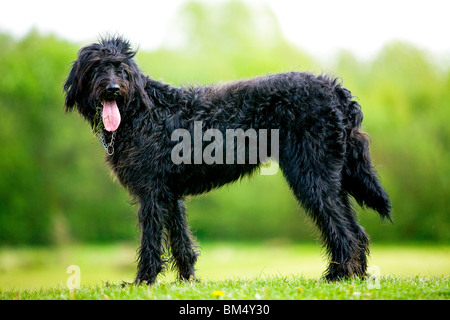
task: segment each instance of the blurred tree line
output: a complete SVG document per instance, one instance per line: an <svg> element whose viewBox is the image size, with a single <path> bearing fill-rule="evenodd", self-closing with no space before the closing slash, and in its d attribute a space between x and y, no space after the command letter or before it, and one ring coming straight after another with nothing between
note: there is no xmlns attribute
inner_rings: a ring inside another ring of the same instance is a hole
<svg viewBox="0 0 450 320"><path fill-rule="evenodd" d="M206 84L292 70L334 74L343 78L344 84L360 100L365 116L362 129L370 133L372 139L371 150L374 162L393 203L394 224L380 222L377 213L358 210L361 222L375 240L437 241L449 242L450 148L450 70L448 65L435 62L429 54L408 43L388 43L373 59L361 61L349 52L340 52L326 66L305 51L294 46L286 41L272 13L264 8L253 9L239 2L212 5L191 2L184 7L172 28L184 31L176 46L169 42L153 52L140 51L136 58L143 71L153 78L177 85ZM132 240L137 239L136 206L131 205L125 192L111 176L104 161L104 151L79 115L63 113L64 99L62 85L81 45L68 42L33 30L24 38L16 39L6 34L0 34L0 244L58 244L76 241L89 242ZM188 199L189 220L194 233L201 239L236 239L243 240L281 238L291 240L312 240L317 233L294 200L282 176L279 172L276 176L255 176L200 197Z"/></svg>

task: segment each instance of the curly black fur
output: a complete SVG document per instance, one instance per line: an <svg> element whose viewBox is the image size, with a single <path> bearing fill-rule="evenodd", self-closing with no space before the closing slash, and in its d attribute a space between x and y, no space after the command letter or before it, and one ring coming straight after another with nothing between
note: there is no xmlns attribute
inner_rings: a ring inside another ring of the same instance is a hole
<svg viewBox="0 0 450 320"><path fill-rule="evenodd" d="M390 202L377 177L369 155L367 138L360 130L362 118L361 106L352 99L351 93L336 80L328 76L294 72L272 75L218 85L183 88L173 87L151 79L142 73L133 58L135 54L127 41L119 37L113 37L82 48L64 85L66 110L71 111L76 108L94 128L98 128L99 110L102 100L115 99L122 119L115 135L114 154L106 158L121 183L140 204L138 216L141 233L136 283L153 283L165 265L163 259L165 235L181 279L188 279L194 276L194 265L198 256L186 218L186 211L182 201L184 196L201 194L259 170L259 164L174 164L171 158L171 150L178 142L170 140L174 129L183 128L193 132L194 121L202 121L203 129L216 128L225 134L226 129L279 129L279 165L294 195L318 226L330 261L325 277L332 280L356 276L365 277L369 237L358 223L349 198L351 194L360 205L365 205L378 211L382 217L389 219ZM109 84L119 85L121 90L113 97L108 95L106 88ZM111 133L104 130L105 141L111 140Z"/></svg>

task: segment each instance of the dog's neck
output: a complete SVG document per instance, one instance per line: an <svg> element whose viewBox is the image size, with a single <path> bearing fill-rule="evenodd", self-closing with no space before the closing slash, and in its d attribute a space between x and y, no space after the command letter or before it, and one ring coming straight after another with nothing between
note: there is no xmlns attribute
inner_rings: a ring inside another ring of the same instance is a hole
<svg viewBox="0 0 450 320"><path fill-rule="evenodd" d="M181 93L180 91L181 89L159 81L154 80L148 77L147 76L146 81L145 90L149 98L154 105L159 106L164 106L168 104L174 104L179 102L179 98Z"/></svg>

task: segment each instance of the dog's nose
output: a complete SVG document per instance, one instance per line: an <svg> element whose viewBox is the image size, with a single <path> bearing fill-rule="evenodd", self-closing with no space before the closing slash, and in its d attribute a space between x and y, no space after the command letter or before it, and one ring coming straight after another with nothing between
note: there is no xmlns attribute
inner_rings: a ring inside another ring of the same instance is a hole
<svg viewBox="0 0 450 320"><path fill-rule="evenodd" d="M106 91L111 94L114 94L119 92L120 88L120 86L118 84L114 83L112 84L110 84L106 86Z"/></svg>

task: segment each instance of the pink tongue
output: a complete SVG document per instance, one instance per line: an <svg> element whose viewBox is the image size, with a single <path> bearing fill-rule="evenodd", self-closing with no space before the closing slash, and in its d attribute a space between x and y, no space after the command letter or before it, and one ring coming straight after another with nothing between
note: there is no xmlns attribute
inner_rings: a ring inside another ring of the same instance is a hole
<svg viewBox="0 0 450 320"><path fill-rule="evenodd" d="M119 110L115 101L103 101L103 109L102 116L104 127L107 131L116 131L120 124L121 120L121 118Z"/></svg>

